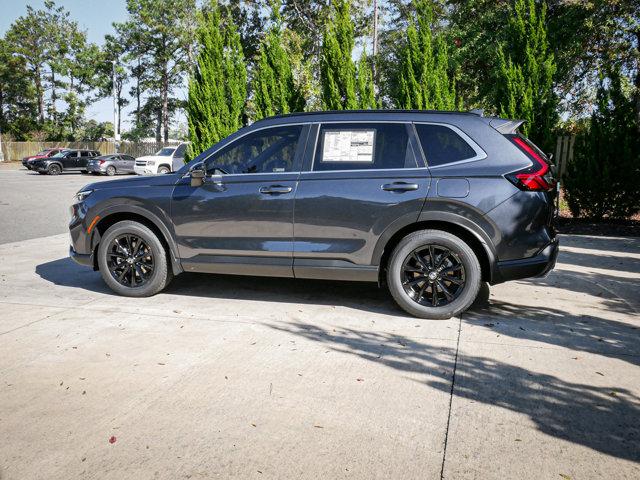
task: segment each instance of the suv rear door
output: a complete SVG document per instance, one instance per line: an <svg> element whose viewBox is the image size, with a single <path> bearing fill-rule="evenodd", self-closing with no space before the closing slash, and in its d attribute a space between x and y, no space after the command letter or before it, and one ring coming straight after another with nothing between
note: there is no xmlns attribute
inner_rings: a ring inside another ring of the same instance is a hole
<svg viewBox="0 0 640 480"><path fill-rule="evenodd" d="M180 179L174 189L171 207L171 213L182 264L186 271L198 271L218 273L248 273L254 275L293 276L293 202L307 135L309 128L298 125L285 125L261 128L242 135L204 160L207 172L204 184L193 188L188 175Z"/></svg>
<svg viewBox="0 0 640 480"><path fill-rule="evenodd" d="M296 194L294 214L294 275L301 278L336 278L358 280L377 280L376 247L383 233L416 221L426 198L430 182L428 170L416 152L416 142L411 124L399 122L370 122L354 123L330 122L314 126L305 158L305 166L301 174Z"/></svg>

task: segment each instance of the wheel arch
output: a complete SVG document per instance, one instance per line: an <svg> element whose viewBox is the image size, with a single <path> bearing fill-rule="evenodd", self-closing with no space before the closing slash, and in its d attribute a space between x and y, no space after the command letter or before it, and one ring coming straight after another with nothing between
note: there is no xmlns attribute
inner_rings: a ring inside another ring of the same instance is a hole
<svg viewBox="0 0 640 480"><path fill-rule="evenodd" d="M93 230L91 245L94 262L94 270L98 269L96 252L103 234L114 224L126 220L138 222L148 227L157 235L169 254L170 264L174 275L183 271L179 258L177 246L169 230L166 226L157 216L150 212L139 207L133 206L129 206L126 208L111 208L99 213L100 219L96 224Z"/></svg>
<svg viewBox="0 0 640 480"><path fill-rule="evenodd" d="M421 215L416 222L405 225L393 232L388 232L385 239L376 247L375 258L379 267L379 279L380 283L384 282L386 268L392 251L405 236L416 231L428 229L441 230L452 234L460 238L471 247L477 257L481 267L483 281L493 283L496 278L496 256L489 238L480 227L462 216L444 214L438 215Z"/></svg>

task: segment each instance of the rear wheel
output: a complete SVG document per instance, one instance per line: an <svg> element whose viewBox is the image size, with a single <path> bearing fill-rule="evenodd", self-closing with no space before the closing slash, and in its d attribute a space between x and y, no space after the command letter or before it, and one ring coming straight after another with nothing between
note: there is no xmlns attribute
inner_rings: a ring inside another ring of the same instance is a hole
<svg viewBox="0 0 640 480"><path fill-rule="evenodd" d="M392 252L387 271L387 282L391 294L402 309L414 316L430 319L445 319L457 315L467 309L475 300L481 284L481 270L479 262L472 249L461 239L447 232L436 230L425 230L411 233L401 241Z"/></svg>
<svg viewBox="0 0 640 480"><path fill-rule="evenodd" d="M107 230L101 240L98 250L98 261L102 278L113 291L123 296L136 297L144 297L151 296L159 292L167 286L171 280L172 275L168 262L167 253L162 243L153 231L146 226L137 222L129 221L123 221L115 224Z"/></svg>
<svg viewBox="0 0 640 480"><path fill-rule="evenodd" d="M106 174L109 176L114 176L116 173L116 168L113 166L111 165L106 168Z"/></svg>
<svg viewBox="0 0 640 480"><path fill-rule="evenodd" d="M51 164L48 168L48 169L47 173L50 175L58 175L60 174L62 170L59 164Z"/></svg>

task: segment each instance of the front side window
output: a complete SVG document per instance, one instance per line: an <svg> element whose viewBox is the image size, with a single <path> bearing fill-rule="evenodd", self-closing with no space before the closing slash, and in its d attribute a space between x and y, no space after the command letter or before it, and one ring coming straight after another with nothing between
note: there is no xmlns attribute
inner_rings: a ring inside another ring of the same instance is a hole
<svg viewBox="0 0 640 480"><path fill-rule="evenodd" d="M207 172L211 172L215 170L228 174L275 173L291 172L293 169L296 152L302 128L301 126L284 126L264 129L245 135L210 157L206 161Z"/></svg>
<svg viewBox="0 0 640 480"><path fill-rule="evenodd" d="M453 129L443 125L429 124L415 124L416 130L429 167L433 167L473 158L477 156L477 152Z"/></svg>
<svg viewBox="0 0 640 480"><path fill-rule="evenodd" d="M325 124L320 128L313 169L315 171L348 170L390 169L416 168L416 161L409 143L409 137L406 124L398 123L350 123L348 124Z"/></svg>

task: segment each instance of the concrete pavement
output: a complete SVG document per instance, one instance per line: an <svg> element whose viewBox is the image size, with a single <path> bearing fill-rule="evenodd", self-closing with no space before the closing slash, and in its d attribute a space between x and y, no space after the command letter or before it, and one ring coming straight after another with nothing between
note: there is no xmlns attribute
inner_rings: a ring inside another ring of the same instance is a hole
<svg viewBox="0 0 640 480"><path fill-rule="evenodd" d="M427 321L409 318L396 308L387 294L372 285L186 274L177 277L167 291L149 299L129 299L111 295L96 272L76 266L67 257L67 234L0 245L0 479L147 478L406 478L435 479L640 478L640 294L640 239L563 236L558 268L548 278L493 286L488 300L457 320Z"/></svg>

